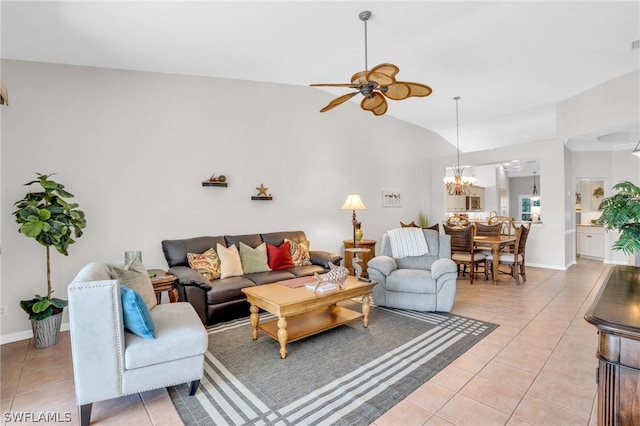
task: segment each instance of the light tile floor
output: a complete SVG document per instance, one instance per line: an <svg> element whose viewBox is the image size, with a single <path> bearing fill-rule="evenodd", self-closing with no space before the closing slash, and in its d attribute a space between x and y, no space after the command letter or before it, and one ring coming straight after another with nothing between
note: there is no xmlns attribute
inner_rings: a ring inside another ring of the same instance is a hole
<svg viewBox="0 0 640 426"><path fill-rule="evenodd" d="M496 287L491 281L459 279L453 313L499 324L496 330L396 406L374 422L374 426L426 425L595 425L595 407L596 329L582 318L596 294L607 267L601 262L579 259L578 264L563 272L527 267L527 283L517 287L511 277L502 275ZM1 404L3 424L12 424L6 414L33 413L57 413L62 420L69 413L71 424L78 424L68 332L63 332L58 346L35 350L31 341L26 340L1 346ZM181 423L166 391L162 389L94 404L91 424L116 425L176 425ZM20 423L40 425L44 422L32 421Z"/></svg>

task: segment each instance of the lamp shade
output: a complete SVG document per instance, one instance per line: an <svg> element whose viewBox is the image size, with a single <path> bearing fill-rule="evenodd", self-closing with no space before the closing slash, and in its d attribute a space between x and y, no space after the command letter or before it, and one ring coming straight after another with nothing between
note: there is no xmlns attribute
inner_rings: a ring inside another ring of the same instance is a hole
<svg viewBox="0 0 640 426"><path fill-rule="evenodd" d="M640 141L639 139L638 143L635 148L632 152L633 155L640 157Z"/></svg>
<svg viewBox="0 0 640 426"><path fill-rule="evenodd" d="M349 194L344 204L341 208L343 210L366 210L367 208L362 201L359 194L353 193Z"/></svg>

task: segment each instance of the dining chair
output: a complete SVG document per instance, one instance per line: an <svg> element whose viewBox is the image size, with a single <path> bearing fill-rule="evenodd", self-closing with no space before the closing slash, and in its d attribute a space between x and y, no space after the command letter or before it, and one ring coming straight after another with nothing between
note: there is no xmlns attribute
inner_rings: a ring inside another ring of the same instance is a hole
<svg viewBox="0 0 640 426"><path fill-rule="evenodd" d="M443 227L446 234L451 236L451 248L452 254L451 258L458 266L458 272L460 275L460 264L464 267L469 266L470 284L473 284L474 276L478 265L483 264L484 270L485 280L488 280L488 275L486 255L474 252L474 243L475 227L471 225L464 227L452 227L445 224Z"/></svg>
<svg viewBox="0 0 640 426"><path fill-rule="evenodd" d="M510 274L515 279L516 285L520 285L519 277L522 276L523 282L526 282L525 261L526 246L531 224L529 223L520 226L516 231L516 240L513 252L503 252L499 253L499 264L504 264L510 266ZM493 260L492 254L487 257L487 261L491 264ZM496 271L491 272L496 274ZM499 273L502 271L497 271Z"/></svg>
<svg viewBox="0 0 640 426"><path fill-rule="evenodd" d="M499 236L502 228L502 224L487 225L480 223L473 224L476 228L476 237L489 236ZM484 244L480 241L476 241L476 253L481 253L487 255L491 254L491 244Z"/></svg>
<svg viewBox="0 0 640 426"><path fill-rule="evenodd" d="M449 227L464 227L469 225L469 221L468 216L464 215L456 214L447 218L446 223Z"/></svg>
<svg viewBox="0 0 640 426"><path fill-rule="evenodd" d="M507 216L490 216L488 222L488 226L499 224L501 225L501 230L500 234L505 235L514 235L517 228L513 219Z"/></svg>
<svg viewBox="0 0 640 426"><path fill-rule="evenodd" d="M406 224L401 221L400 220L400 224L402 228L415 227L419 227L419 225L418 225L413 221L407 224Z"/></svg>

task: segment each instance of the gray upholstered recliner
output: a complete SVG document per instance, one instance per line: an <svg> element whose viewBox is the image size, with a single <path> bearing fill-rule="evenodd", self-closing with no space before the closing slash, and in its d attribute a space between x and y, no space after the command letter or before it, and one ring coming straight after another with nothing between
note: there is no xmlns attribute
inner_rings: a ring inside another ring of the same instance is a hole
<svg viewBox="0 0 640 426"><path fill-rule="evenodd" d="M122 306L119 281L112 277L108 263L94 262L84 267L68 288L70 329L76 398L80 413L80 425L88 425L90 420L92 403L122 396L185 383L191 383L190 394L194 394L203 375L204 357L208 341L207 332L192 306L185 302L156 305L150 311L155 328L155 338L147 339L125 331L123 323Z"/></svg>
<svg viewBox="0 0 640 426"><path fill-rule="evenodd" d="M450 311L454 302L456 288L457 268L455 263L451 259L451 241L449 236L430 229L423 229L429 251L426 255L414 256L393 259L390 240L388 233L383 234L380 254L367 263L369 278L377 282L373 289L373 300L376 305L389 307L422 311Z"/></svg>

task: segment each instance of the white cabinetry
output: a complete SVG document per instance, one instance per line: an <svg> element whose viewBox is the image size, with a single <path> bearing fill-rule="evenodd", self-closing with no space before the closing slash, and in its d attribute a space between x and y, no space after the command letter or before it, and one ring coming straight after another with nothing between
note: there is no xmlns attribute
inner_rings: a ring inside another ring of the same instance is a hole
<svg viewBox="0 0 640 426"><path fill-rule="evenodd" d="M447 194L446 197L446 210L449 212L462 212L466 211L466 196L461 196L455 195L451 196Z"/></svg>
<svg viewBox="0 0 640 426"><path fill-rule="evenodd" d="M463 195L459 196L455 195L453 196L446 194L446 212L451 212L481 211L485 209L484 202L484 193L485 189L483 187L473 186L469 195L475 197L479 197L480 209L472 209L474 208L467 209L467 196Z"/></svg>
<svg viewBox="0 0 640 426"><path fill-rule="evenodd" d="M577 254L583 257L602 259L604 258L604 228L600 226L585 226L577 225Z"/></svg>

